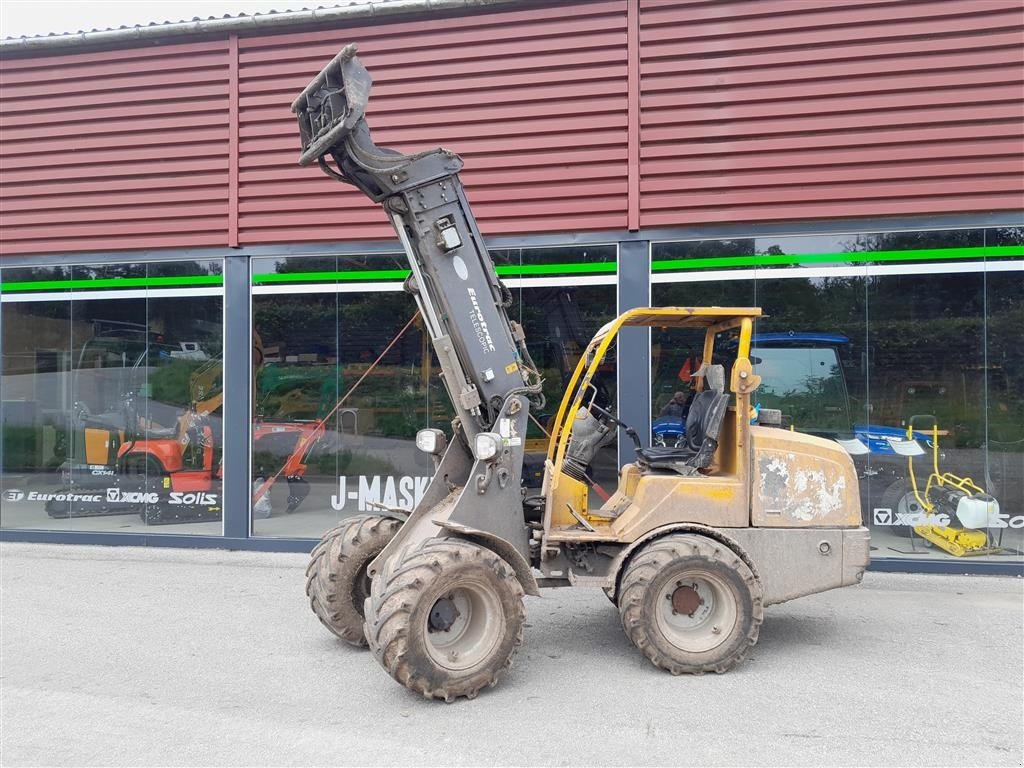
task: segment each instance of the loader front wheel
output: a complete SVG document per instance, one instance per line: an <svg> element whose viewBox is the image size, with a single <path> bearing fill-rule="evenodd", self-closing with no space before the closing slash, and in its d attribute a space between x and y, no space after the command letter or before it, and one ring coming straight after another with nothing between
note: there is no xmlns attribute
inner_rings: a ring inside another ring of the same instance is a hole
<svg viewBox="0 0 1024 768"><path fill-rule="evenodd" d="M720 542L699 535L675 534L650 543L633 558L622 577L619 593L620 616L627 636L651 662L673 674L715 672L722 673L739 663L750 647L756 643L763 616L763 593L756 576L739 555Z"/></svg>
<svg viewBox="0 0 1024 768"><path fill-rule="evenodd" d="M312 551L307 571L306 591L313 612L325 627L340 638L355 646L365 646L363 607L365 598L369 595L369 581L367 567L392 539L402 525L400 521L391 518L364 515L349 518L327 532Z"/></svg>
<svg viewBox="0 0 1024 768"><path fill-rule="evenodd" d="M378 661L398 682L426 697L451 701L458 697L474 698L482 688L495 685L511 666L513 658L522 641L525 614L522 588L509 564L492 551L472 543L455 539L429 539L412 552L395 554L373 581L370 598L366 601L366 637Z"/></svg>

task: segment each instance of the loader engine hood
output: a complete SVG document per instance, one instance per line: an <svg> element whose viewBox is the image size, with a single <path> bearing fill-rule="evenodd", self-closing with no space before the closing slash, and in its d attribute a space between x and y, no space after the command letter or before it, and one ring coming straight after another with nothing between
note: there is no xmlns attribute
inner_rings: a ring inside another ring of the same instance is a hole
<svg viewBox="0 0 1024 768"><path fill-rule="evenodd" d="M852 460L843 448L831 440L777 428L752 426L750 430L753 452L751 513L753 525L775 527L855 527L861 525L861 513L856 471Z"/></svg>

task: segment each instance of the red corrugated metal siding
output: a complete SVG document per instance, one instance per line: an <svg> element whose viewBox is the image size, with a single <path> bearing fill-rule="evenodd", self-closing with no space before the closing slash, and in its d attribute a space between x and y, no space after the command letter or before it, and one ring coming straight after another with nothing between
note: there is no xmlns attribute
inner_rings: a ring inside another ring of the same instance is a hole
<svg viewBox="0 0 1024 768"><path fill-rule="evenodd" d="M641 102L641 226L679 226L702 222L755 221L1020 209L1024 203L1021 168L1024 71L1021 46L1024 18L1019 0L924 1L866 0L818 4L797 0L739 0L732 2L685 0L640 0Z"/></svg>
<svg viewBox="0 0 1024 768"><path fill-rule="evenodd" d="M638 0L597 0L575 4L539 4L457 16L433 14L331 30L0 61L0 253L13 254L378 239L394 236L377 207L311 169L298 168L296 128L288 107L295 94L343 44L355 39L376 80L369 115L377 143L411 152L445 144L465 157L464 178L484 232L491 235L673 226L707 222L747 222L1018 209L1022 208L1022 15L1019 0L864 0L819 4L796 0Z"/></svg>
<svg viewBox="0 0 1024 768"><path fill-rule="evenodd" d="M342 44L355 40L374 80L368 116L377 144L411 152L444 145L458 152L466 161L462 175L484 234L624 228L626 224L627 89L625 2L617 1L578 6L568 14L563 6L493 12L458 18L428 18L342 30L241 39L239 54L240 84L239 244L389 238L394 236L378 207L313 170L296 166L298 147L290 101Z"/></svg>
<svg viewBox="0 0 1024 768"><path fill-rule="evenodd" d="M228 186L228 76L227 41L222 41L3 61L0 71L0 208L2 212L2 252L8 254L225 245L226 241Z"/></svg>

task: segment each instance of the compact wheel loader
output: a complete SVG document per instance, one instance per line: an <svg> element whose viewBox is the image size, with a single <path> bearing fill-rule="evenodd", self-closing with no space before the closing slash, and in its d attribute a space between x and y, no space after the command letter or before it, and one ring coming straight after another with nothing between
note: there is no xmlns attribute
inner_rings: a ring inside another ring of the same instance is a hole
<svg viewBox="0 0 1024 768"><path fill-rule="evenodd" d="M395 680L429 698L472 697L506 673L523 638L524 595L537 595L540 587L596 587L617 605L626 635L655 665L674 673L724 672L738 663L757 640L765 606L860 581L869 560L869 537L861 522L855 470L849 455L835 442L750 421L751 396L760 385L749 355L756 308L645 308L629 310L603 327L586 348L561 400L547 452L541 498L526 499L521 480L528 416L542 407L541 381L519 325L507 316L512 297L498 279L458 177L462 159L442 148L409 156L373 145L364 116L371 80L351 44L342 50L293 102L302 140L301 166L316 164L331 177L356 187L386 209L412 269L406 287L417 302L456 413L450 434L424 429L416 437L417 447L434 457L436 471L420 503L409 513L396 508L344 520L313 549L306 588L314 611L327 628L353 645L366 645ZM643 446L636 432L596 401L595 375L623 327L703 329L703 359L682 445ZM620 429L635 442L637 461L622 467L617 490L602 504L591 504L586 466Z"/></svg>

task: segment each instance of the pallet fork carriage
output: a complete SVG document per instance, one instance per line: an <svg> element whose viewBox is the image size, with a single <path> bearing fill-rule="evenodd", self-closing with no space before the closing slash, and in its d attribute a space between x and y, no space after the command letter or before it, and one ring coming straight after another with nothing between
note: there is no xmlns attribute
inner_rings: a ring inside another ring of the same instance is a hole
<svg viewBox="0 0 1024 768"><path fill-rule="evenodd" d="M500 284L459 180L462 159L442 148L409 156L373 145L364 115L371 81L352 44L342 50L294 101L302 141L301 166L315 163L332 178L355 186L384 207L409 259L412 273L405 288L416 298L456 414L450 436L437 429L420 431L416 446L434 456L436 472L422 500L408 516L399 509L347 519L327 533L312 553L306 588L314 611L327 628L354 645L369 644L376 658L396 680L430 698L472 697L505 674L522 639L524 594L537 594L540 587L589 586L601 588L618 607L626 634L654 664L675 673L723 672L737 664L757 638L765 605L859 582L868 562L868 532L862 527L854 467L849 455L835 442L750 422L751 397L760 383L748 355L757 308L645 308L628 311L603 327L586 348L560 403L545 463L541 500L524 500L522 470L528 417L542 405L540 377L530 357L522 328L508 317L511 294ZM644 447L633 429L595 402L594 377L621 328L631 326L698 328L706 334L697 394L689 411L684 445ZM621 428L636 443L638 460L622 468L617 490L601 506L591 504L585 467ZM713 364L716 346L733 356L728 367Z"/></svg>

